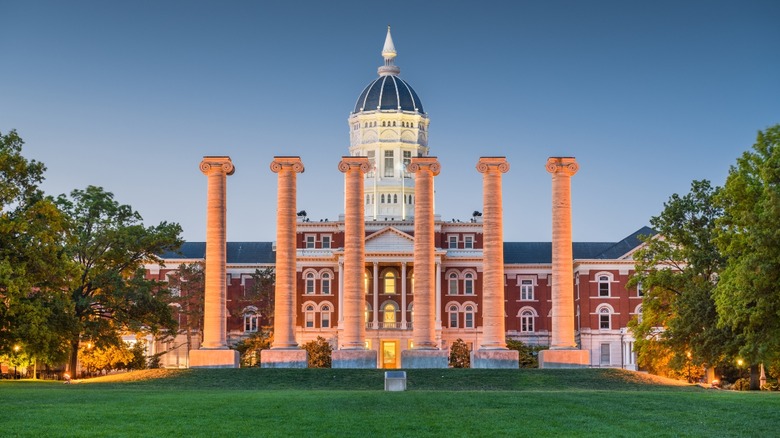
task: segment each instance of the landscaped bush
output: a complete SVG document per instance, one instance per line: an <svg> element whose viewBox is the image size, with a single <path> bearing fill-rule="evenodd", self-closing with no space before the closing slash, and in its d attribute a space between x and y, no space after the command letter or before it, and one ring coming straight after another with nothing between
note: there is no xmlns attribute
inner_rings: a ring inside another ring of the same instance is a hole
<svg viewBox="0 0 780 438"><path fill-rule="evenodd" d="M539 368L538 359L538 352L548 348L544 346L533 346L524 344L522 341L509 339L506 342L509 349L519 351L519 368Z"/></svg>
<svg viewBox="0 0 780 438"><path fill-rule="evenodd" d="M470 352L467 345L462 339L458 338L450 347L449 366L453 368L470 368Z"/></svg>
<svg viewBox="0 0 780 438"><path fill-rule="evenodd" d="M331 363L332 347L326 339L318 335L317 339L303 344L302 348L308 352L308 368L331 368Z"/></svg>
<svg viewBox="0 0 780 438"><path fill-rule="evenodd" d="M748 391L750 388L750 379L748 378L741 378L737 380L736 380L732 386L731 389L739 391Z"/></svg>
<svg viewBox="0 0 780 438"><path fill-rule="evenodd" d="M235 348L240 354L240 367L252 367L259 366L260 351L266 349L270 348L273 338L273 333L269 331L263 330L253 334L247 338L237 343Z"/></svg>

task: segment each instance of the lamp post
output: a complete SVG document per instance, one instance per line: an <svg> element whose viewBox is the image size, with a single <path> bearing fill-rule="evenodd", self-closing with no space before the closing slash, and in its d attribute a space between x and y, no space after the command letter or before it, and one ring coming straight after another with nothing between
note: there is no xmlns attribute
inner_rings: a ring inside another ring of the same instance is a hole
<svg viewBox="0 0 780 438"><path fill-rule="evenodd" d="M14 348L15 357L14 364L14 375L13 380L17 379L17 369L18 353L20 349L20 347L19 345L15 345Z"/></svg>

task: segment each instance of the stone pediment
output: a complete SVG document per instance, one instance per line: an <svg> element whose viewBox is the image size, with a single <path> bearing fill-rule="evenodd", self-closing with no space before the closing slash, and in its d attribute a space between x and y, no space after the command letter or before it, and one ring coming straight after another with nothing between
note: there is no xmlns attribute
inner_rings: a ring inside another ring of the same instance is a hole
<svg viewBox="0 0 780 438"><path fill-rule="evenodd" d="M414 242L414 238L408 234L401 231L393 227L386 227L370 235L366 238L365 247L366 252L413 252Z"/></svg>

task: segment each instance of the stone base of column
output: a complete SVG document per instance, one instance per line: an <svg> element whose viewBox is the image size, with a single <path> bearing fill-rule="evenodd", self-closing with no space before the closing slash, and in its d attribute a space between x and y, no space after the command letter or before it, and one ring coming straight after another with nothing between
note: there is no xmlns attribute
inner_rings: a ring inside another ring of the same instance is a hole
<svg viewBox="0 0 780 438"><path fill-rule="evenodd" d="M308 368L308 354L306 350L295 348L293 349L273 349L261 350L261 368Z"/></svg>
<svg viewBox="0 0 780 438"><path fill-rule="evenodd" d="M199 349L189 351L189 368L239 368L240 358L240 354L238 351L229 349Z"/></svg>
<svg viewBox="0 0 780 438"><path fill-rule="evenodd" d="M377 351L373 350L359 349L352 349L346 350L345 349L332 351L331 362L331 368L354 369L377 369Z"/></svg>
<svg viewBox="0 0 780 438"><path fill-rule="evenodd" d="M567 349L553 350L541 350L538 356L539 368L553 369L570 368L586 368L590 366L590 353L588 350L572 349Z"/></svg>
<svg viewBox="0 0 780 438"><path fill-rule="evenodd" d="M412 349L410 350L405 350L401 352L401 367L405 369L431 369L448 368L449 362L449 355L447 350L420 350Z"/></svg>
<svg viewBox="0 0 780 438"><path fill-rule="evenodd" d="M519 369L519 353L517 350L497 349L482 349L471 352L471 368L488 369Z"/></svg>

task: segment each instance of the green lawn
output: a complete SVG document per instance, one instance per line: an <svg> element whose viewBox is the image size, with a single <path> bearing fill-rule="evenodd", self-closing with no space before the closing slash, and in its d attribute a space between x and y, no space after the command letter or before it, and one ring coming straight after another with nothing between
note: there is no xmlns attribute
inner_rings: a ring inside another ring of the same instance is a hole
<svg viewBox="0 0 780 438"><path fill-rule="evenodd" d="M740 393L654 383L637 374L615 370L408 370L408 391L392 393L384 392L382 370L316 370L241 369L237 370L187 370L170 372L166 378L144 379L145 374L131 374L137 381L114 381L97 379L70 385L52 382L0 382L0 436L354 436L359 437L408 436L777 436L780 417L780 393Z"/></svg>

